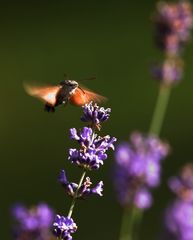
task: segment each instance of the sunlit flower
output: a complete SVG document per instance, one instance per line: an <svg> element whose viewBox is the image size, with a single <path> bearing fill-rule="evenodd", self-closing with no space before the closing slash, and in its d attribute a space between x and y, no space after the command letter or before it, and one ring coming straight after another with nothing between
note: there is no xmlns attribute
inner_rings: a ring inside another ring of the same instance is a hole
<svg viewBox="0 0 193 240"><path fill-rule="evenodd" d="M80 133L77 133L77 130L74 128L70 129L70 138L76 140L80 145L80 149L76 149L72 148L69 151L69 157L68 159L73 163L77 164L77 165L86 169L92 170L93 169L97 169L105 162L103 161L107 159L107 155L106 151L110 148L114 149L114 143L117 139L113 137L112 138L108 135L101 137L94 133L92 129L87 127L84 127Z"/></svg>
<svg viewBox="0 0 193 240"><path fill-rule="evenodd" d="M56 215L53 225L53 232L55 236L62 240L71 240L72 238L71 234L76 232L77 228L77 226L75 222L74 222L72 218L62 216L58 215Z"/></svg>
<svg viewBox="0 0 193 240"><path fill-rule="evenodd" d="M128 205L133 204L140 208L147 208L151 206L152 201L152 197L149 189L153 188L158 186L160 182L161 166L161 160L167 156L169 149L168 145L162 142L156 137L150 136L145 137L139 133L134 133L131 137L131 143L123 143L117 146L115 154L116 163L115 168L115 176L114 180L116 189L118 194L118 199L122 205Z"/></svg>
<svg viewBox="0 0 193 240"><path fill-rule="evenodd" d="M85 181L82 184L78 190L78 192L76 192L78 187L78 184L76 183L69 182L66 177L65 171L61 169L59 177L59 181L61 184L66 190L69 195L76 198L81 198L85 197L89 195L95 194L101 196L102 196L103 188L103 182L101 181L94 187L92 187L92 182L91 182L89 177L86 177Z"/></svg>
<svg viewBox="0 0 193 240"><path fill-rule="evenodd" d="M92 127L95 127L100 130L101 124L101 123L105 121L109 118L111 110L110 108L105 109L104 107L100 107L95 103L94 105L93 102L91 102L89 103L84 105L83 108L83 116L81 118L82 121L90 123Z"/></svg>

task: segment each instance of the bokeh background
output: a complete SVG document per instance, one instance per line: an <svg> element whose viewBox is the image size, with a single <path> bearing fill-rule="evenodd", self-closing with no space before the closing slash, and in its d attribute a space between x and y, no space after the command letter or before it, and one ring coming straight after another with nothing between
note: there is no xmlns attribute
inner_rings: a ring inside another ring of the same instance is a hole
<svg viewBox="0 0 193 240"><path fill-rule="evenodd" d="M11 240L10 232L11 220L9 213L11 205L16 202L22 202L29 206L43 201L48 203L58 212L65 215L70 205L70 201L57 181L58 171L65 167L69 178L74 181L78 180L81 170L67 162L67 152L69 147L74 146L73 142L69 141L68 134L69 128L84 126L80 121L81 109L73 106L59 107L55 114L49 114L43 111L43 105L35 99L28 96L23 90L23 82L56 84L63 79L64 72L68 74L71 79L80 79L89 77L96 73L97 79L85 82L86 86L110 99L103 106L112 108L112 114L110 120L104 124L103 133L118 137L119 141L128 139L130 134L133 130L148 131L149 126L155 104L158 88L157 83L151 78L148 70L151 62L161 58L161 54L154 46L152 37L153 27L151 20L156 1L151 0L141 1L110 0L102 1L89 0L75 1L58 0L45 2L39 1L12 2L8 1L1 4L0 17L0 106L1 115L0 120L1 143L0 148L0 203L0 239ZM172 197L167 187L167 178L171 175L175 174L184 163L193 159L193 48L193 42L188 46L184 55L186 63L184 80L172 92L161 136L169 141L172 147L171 155L166 159L163 165L163 179L161 187L154 191L155 202L153 207L145 213L142 228L140 233L144 240L155 239L159 233L163 210ZM107 239L116 240L119 233L121 214L121 209L117 203L112 184L113 153L99 171L91 172L93 181L104 180L105 184L104 198L93 198L77 203L74 213L74 218L80 227L73 239Z"/></svg>

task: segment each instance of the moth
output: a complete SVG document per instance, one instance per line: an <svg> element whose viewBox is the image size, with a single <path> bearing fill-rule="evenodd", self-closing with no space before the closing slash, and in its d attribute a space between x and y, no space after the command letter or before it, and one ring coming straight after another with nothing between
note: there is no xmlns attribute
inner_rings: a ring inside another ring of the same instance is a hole
<svg viewBox="0 0 193 240"><path fill-rule="evenodd" d="M29 95L37 98L43 102L44 102L45 106L45 111L50 112L54 112L56 107L60 105L66 105L68 102L72 104L77 106L81 106L91 101L97 102L98 103L106 100L106 98L96 93L91 91L84 87L80 86L78 82L74 80L62 80L58 85L54 86L34 86L26 84L24 84L24 87L26 91Z"/></svg>

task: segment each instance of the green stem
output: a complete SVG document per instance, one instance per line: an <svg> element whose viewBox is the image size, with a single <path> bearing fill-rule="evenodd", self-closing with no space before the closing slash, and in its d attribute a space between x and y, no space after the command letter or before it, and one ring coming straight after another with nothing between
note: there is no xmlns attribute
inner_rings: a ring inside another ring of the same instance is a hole
<svg viewBox="0 0 193 240"><path fill-rule="evenodd" d="M68 218L71 218L73 211L76 201L79 189L81 186L83 181L86 174L86 172L84 169L80 179L78 186L73 197L73 198L68 214Z"/></svg>
<svg viewBox="0 0 193 240"><path fill-rule="evenodd" d="M142 209L138 209L136 208L135 220L135 224L133 232L134 232L133 236L133 240L138 240L139 238L140 228L140 224L142 220L143 214L144 211Z"/></svg>
<svg viewBox="0 0 193 240"><path fill-rule="evenodd" d="M124 209L123 211L121 223L121 227L119 240L124 240L128 239L127 240L131 238L129 237L127 237L126 229L128 228L128 224L129 220L128 217L129 219L129 214L128 209Z"/></svg>
<svg viewBox="0 0 193 240"><path fill-rule="evenodd" d="M152 134L159 136L163 123L164 118L166 111L169 100L171 89L171 87L169 86L161 85L160 88L159 92L155 109L153 115L152 120L150 126L149 133Z"/></svg>
<svg viewBox="0 0 193 240"><path fill-rule="evenodd" d="M134 233L136 217L139 210L135 207L134 206L129 208L127 206L123 211L121 227L120 235L119 240L133 240L134 238Z"/></svg>

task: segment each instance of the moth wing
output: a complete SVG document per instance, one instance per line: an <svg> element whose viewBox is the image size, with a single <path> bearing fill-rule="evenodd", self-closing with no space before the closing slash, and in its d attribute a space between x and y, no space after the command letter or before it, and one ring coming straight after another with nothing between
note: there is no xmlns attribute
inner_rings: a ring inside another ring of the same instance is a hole
<svg viewBox="0 0 193 240"><path fill-rule="evenodd" d="M99 103L106 101L107 101L107 98L101 95L86 89L84 89L85 95L86 93L87 102L93 101Z"/></svg>
<svg viewBox="0 0 193 240"><path fill-rule="evenodd" d="M78 88L74 91L76 92L71 96L69 100L71 104L79 106L81 106L92 101L99 103L104 101L107 100L106 97L100 95L96 93L91 91L84 88Z"/></svg>
<svg viewBox="0 0 193 240"><path fill-rule="evenodd" d="M29 95L37 98L44 102L48 103L49 105L54 106L56 102L56 96L60 88L60 86L34 86L26 84L24 84L24 88L25 90Z"/></svg>

